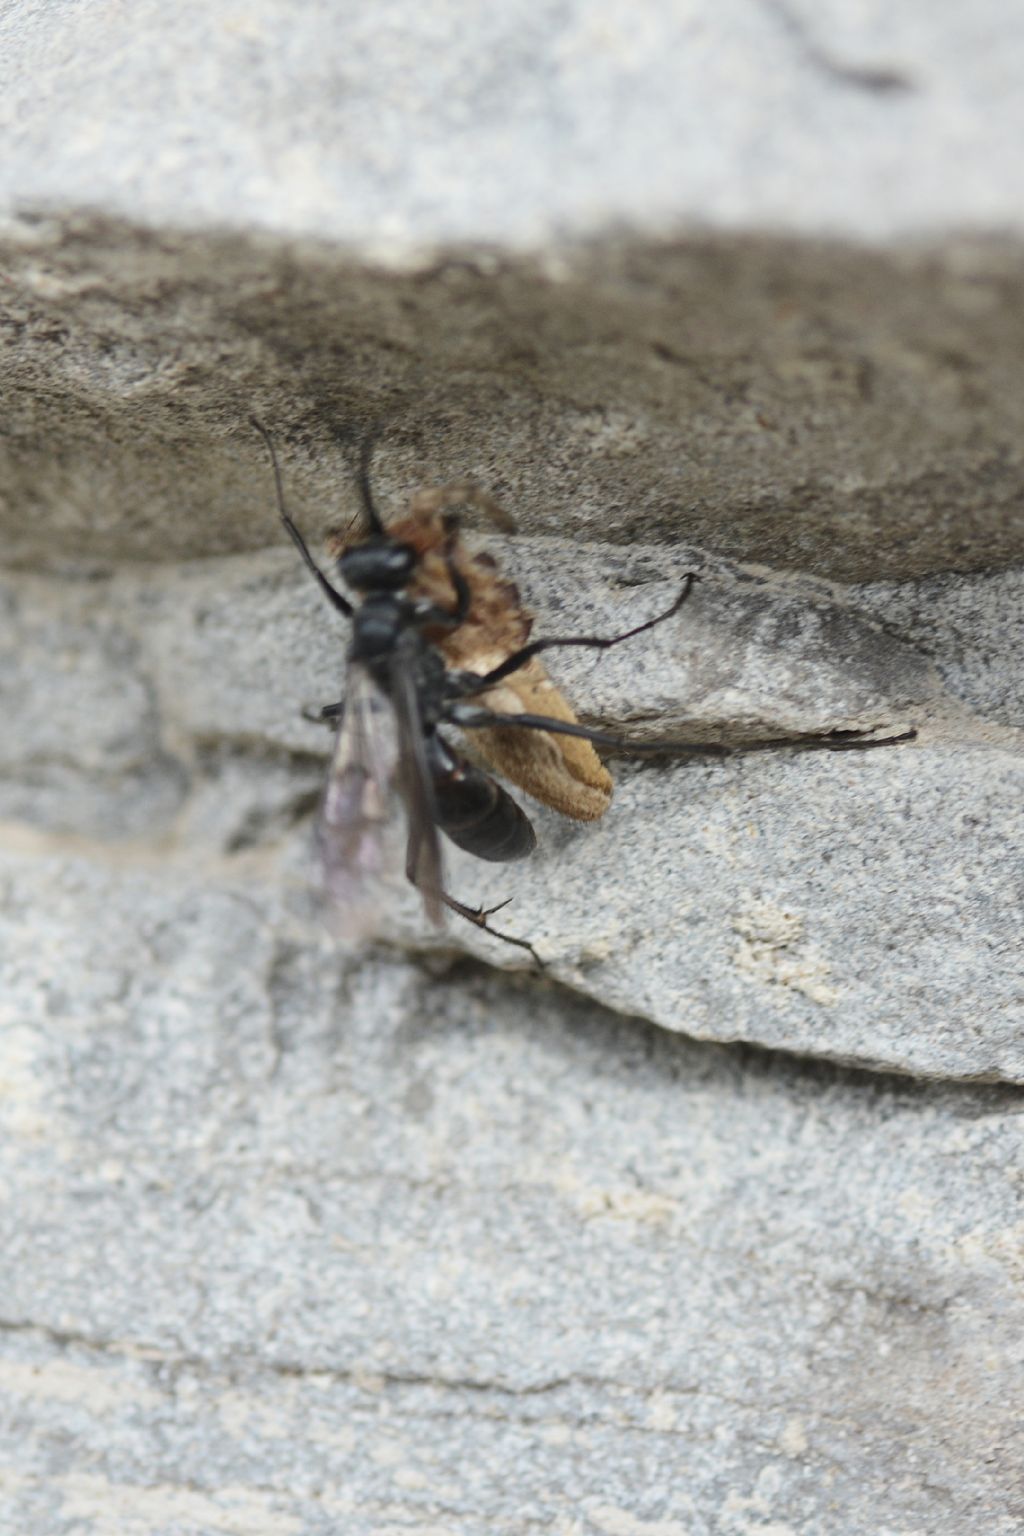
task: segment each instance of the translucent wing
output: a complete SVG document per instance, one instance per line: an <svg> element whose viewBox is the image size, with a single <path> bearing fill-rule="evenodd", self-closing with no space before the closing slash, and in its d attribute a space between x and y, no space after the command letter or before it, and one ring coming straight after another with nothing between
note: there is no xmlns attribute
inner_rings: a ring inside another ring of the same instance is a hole
<svg viewBox="0 0 1024 1536"><path fill-rule="evenodd" d="M432 784L411 658L398 646L392 661L390 680L399 747L399 781L408 819L408 844L406 872L421 893L428 918L439 926L442 921L443 867Z"/></svg>
<svg viewBox="0 0 1024 1536"><path fill-rule="evenodd" d="M355 662L348 670L343 719L339 728L322 803L318 829L326 888L335 908L338 928L348 937L365 937L376 931L379 887L401 872L400 811L399 792L400 748L394 708L364 668Z"/></svg>

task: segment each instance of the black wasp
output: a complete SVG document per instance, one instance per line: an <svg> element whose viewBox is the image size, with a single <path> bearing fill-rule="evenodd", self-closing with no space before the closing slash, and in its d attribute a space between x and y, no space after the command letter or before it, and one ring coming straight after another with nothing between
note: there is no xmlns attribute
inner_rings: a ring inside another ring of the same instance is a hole
<svg viewBox="0 0 1024 1536"><path fill-rule="evenodd" d="M426 634L456 630L467 617L471 591L454 557L458 538L458 518L446 513L443 554L454 602L450 607L409 594L420 555L412 545L389 535L375 506L369 483L369 441L363 446L357 480L366 536L343 550L336 562L337 575L359 599L351 602L321 571L285 506L280 470L269 432L253 417L272 459L280 517L305 563L331 605L352 623L345 698L324 707L314 718L337 725L336 741L318 823L327 890L345 913L359 913L365 880L381 871L383 836L392 816L395 791L404 804L408 828L404 873L421 893L428 917L439 924L445 907L542 962L529 942L493 928L488 919L505 904L485 910L464 904L445 890L439 830L465 851L489 862L511 862L529 856L537 843L531 822L515 800L494 778L455 749L439 728L449 724L464 729L518 728L573 737L608 746L638 746L564 719L523 712L506 714L472 703L549 647L563 645L607 647L648 628L675 613L690 590L691 576L670 610L616 638L542 639L525 644L483 673L448 667L439 647ZM726 749L697 747L714 755Z"/></svg>

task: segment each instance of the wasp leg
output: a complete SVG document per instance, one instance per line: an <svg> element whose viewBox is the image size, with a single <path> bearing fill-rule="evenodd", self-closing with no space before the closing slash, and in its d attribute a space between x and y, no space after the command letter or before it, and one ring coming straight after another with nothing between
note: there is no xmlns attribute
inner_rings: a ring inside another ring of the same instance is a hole
<svg viewBox="0 0 1024 1536"><path fill-rule="evenodd" d="M523 666L534 656L554 647L584 647L598 649L608 649L651 629L675 615L689 596L694 583L700 578L694 573L687 573L680 592L671 607L653 618L621 634L611 637L555 637L538 639L525 645L488 673L478 676L471 673L460 673L455 680L459 697L486 691Z"/></svg>
<svg viewBox="0 0 1024 1536"><path fill-rule="evenodd" d="M261 435L270 454L275 480L280 519L296 546L305 564L318 583L330 603L347 618L353 615L353 607L343 595L337 591L320 569L310 552L300 531L286 510L280 471L273 443L265 427L254 417L250 417L251 424Z"/></svg>
<svg viewBox="0 0 1024 1536"><path fill-rule="evenodd" d="M544 962L529 941L514 936L492 927L487 919L510 903L506 900L489 909L475 908L467 906L442 890L437 893L445 906L494 937L528 951L538 969L544 970Z"/></svg>
<svg viewBox="0 0 1024 1536"><path fill-rule="evenodd" d="M510 898L489 909L475 908L468 906L438 887L431 892L450 910L497 939L528 951L538 969L544 970L544 963L530 942L491 927L488 919L509 904ZM408 847L406 869L407 878L414 887L422 892L425 888L417 878L416 867L418 860L419 845L415 838L411 838Z"/></svg>
<svg viewBox="0 0 1024 1536"><path fill-rule="evenodd" d="M454 703L445 711L444 720L466 729L501 727L520 727L580 738L596 745L642 753L679 752L689 755L720 758L762 750L863 750L893 745L915 739L917 732L913 727L899 734L879 738L854 730L839 730L829 733L792 738L772 738L732 746L667 739L655 742L640 742L550 717L532 714L500 713L479 707Z"/></svg>
<svg viewBox="0 0 1024 1536"><path fill-rule="evenodd" d="M310 723L332 725L340 722L343 716L345 706L343 700L335 703L326 705L317 710L308 707L301 710L302 717Z"/></svg>

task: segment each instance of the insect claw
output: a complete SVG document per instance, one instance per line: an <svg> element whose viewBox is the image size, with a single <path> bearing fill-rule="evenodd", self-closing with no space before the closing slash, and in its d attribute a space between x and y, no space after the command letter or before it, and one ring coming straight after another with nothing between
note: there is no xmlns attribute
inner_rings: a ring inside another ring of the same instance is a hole
<svg viewBox="0 0 1024 1536"><path fill-rule="evenodd" d="M490 927L488 920L491 916L509 906L514 898L508 898L490 908L468 908L458 905L457 909L483 931L506 942L529 952L537 968L542 971L546 968L545 963L529 941L521 939ZM450 906L450 902L446 897L446 901Z"/></svg>
<svg viewBox="0 0 1024 1536"><path fill-rule="evenodd" d="M344 712L344 705L342 700L337 703L315 708L311 706L304 706L300 712L303 719L312 724L333 726L339 722Z"/></svg>

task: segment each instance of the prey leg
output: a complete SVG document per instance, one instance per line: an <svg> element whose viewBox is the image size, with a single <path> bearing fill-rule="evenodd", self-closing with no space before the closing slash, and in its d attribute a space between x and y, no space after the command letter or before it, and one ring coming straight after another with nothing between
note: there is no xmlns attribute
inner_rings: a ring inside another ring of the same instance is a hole
<svg viewBox="0 0 1024 1536"><path fill-rule="evenodd" d="M455 562L455 549L458 539L459 521L454 513L446 513L442 520L446 536L443 548L443 553L447 570L455 595L455 606L451 615L453 627L460 625L468 615L471 599L468 583Z"/></svg>
<svg viewBox="0 0 1024 1536"><path fill-rule="evenodd" d="M656 742L640 742L552 717L527 713L500 713L481 707L456 702L449 705L443 718L448 722L469 729L512 726L580 738L597 745L640 753L680 752L695 756L720 758L762 750L865 750L893 745L914 739L918 733L912 728L895 735L876 737L854 730L839 730L819 735L768 739L732 746L667 739Z"/></svg>
<svg viewBox="0 0 1024 1536"><path fill-rule="evenodd" d="M610 637L559 637L543 638L529 643L513 653L488 673L478 676L470 673L458 674L458 692L462 696L486 691L523 666L533 657L547 650L558 647L583 647L602 650L616 646L659 625L676 614L685 602L698 578L695 573L687 573L677 598L669 608L653 618L618 635Z"/></svg>
<svg viewBox="0 0 1024 1536"><path fill-rule="evenodd" d="M916 739L917 729L910 728L898 734L882 737L872 737L856 729L846 730L838 729L826 734L781 741L779 740L753 744L739 749L743 751L755 750L760 747L774 747L785 746L795 750L827 750L832 751L863 750L894 745Z"/></svg>
<svg viewBox="0 0 1024 1536"><path fill-rule="evenodd" d="M684 751L689 754L719 758L731 755L736 749L722 745L676 741L640 742L552 717L528 713L501 713L479 706L454 702L447 707L443 720L464 729L501 727L510 726L547 732L586 740L596 745L643 753L654 753L670 751Z"/></svg>
<svg viewBox="0 0 1024 1536"><path fill-rule="evenodd" d="M416 605L416 614L422 624L455 629L466 619L471 603L470 586L455 562L455 549L458 538L458 519L452 514L447 514L443 520L446 536L442 549L448 575L455 597L454 607L450 610L428 600L419 601Z"/></svg>

